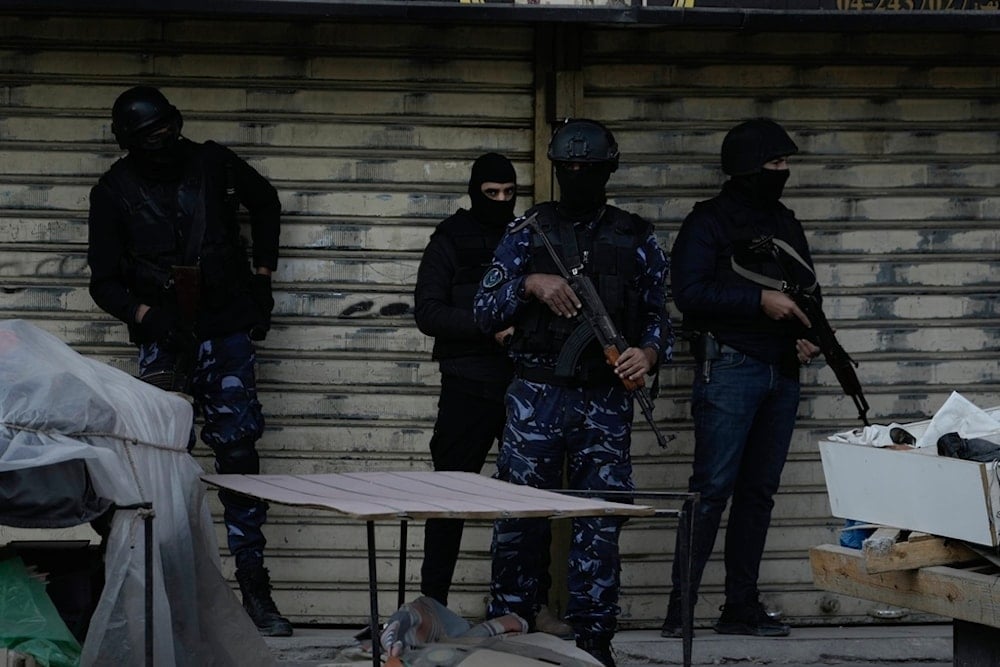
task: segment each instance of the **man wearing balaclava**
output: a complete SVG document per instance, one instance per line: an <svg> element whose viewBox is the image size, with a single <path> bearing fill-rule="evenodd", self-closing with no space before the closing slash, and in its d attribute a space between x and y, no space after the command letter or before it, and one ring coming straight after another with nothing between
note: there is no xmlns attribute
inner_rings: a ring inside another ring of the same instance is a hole
<svg viewBox="0 0 1000 667"><path fill-rule="evenodd" d="M88 262L91 270L90 293L98 306L127 325L131 341L139 347L139 376L160 386L189 394L204 420L200 439L214 451L217 473L254 474L260 472L256 443L263 433L264 421L256 390L254 341L263 339L269 328L272 307L271 275L278 265L280 204L275 187L231 150L213 142L196 143L182 136L183 116L158 89L139 85L123 92L113 104L111 130L126 155L115 162L90 191ZM266 504L242 495L220 490L230 551L233 555L244 606L262 635L291 636L291 623L279 613L272 599L269 572L264 566ZM241 204L249 213L253 257L247 257L236 214Z"/></svg>
<svg viewBox="0 0 1000 667"><path fill-rule="evenodd" d="M469 209L461 208L436 226L420 262L414 296L416 324L423 333L434 338L432 357L440 363L441 383L437 418L429 445L435 470L479 473L494 442L499 440L504 421L504 393L514 370L504 348L511 332L507 329L484 333L475 325L472 315L473 296L497 245L513 217L516 200L516 176L513 164L505 156L490 152L475 159L468 184ZM424 557L421 569L421 592L446 606L463 533L463 520L429 519L425 524Z"/></svg>
<svg viewBox="0 0 1000 667"><path fill-rule="evenodd" d="M638 381L671 359L673 334L666 308L665 284L669 262L657 242L651 223L607 203L606 184L619 163L619 149L613 135L601 122L572 118L556 128L547 150L561 190L558 201L541 203L528 211L502 240L476 294L475 317L481 329L488 332L514 326L510 347L516 372L507 394L507 422L497 463L499 479L538 488L562 488L565 464L570 488L577 490L629 492L634 489L630 454L633 400L622 379ZM572 626L577 644L607 667L615 665L610 645L617 626L620 563L618 543L622 520L609 517L574 518L568 561L568 597L566 621ZM544 556L549 537L548 519L518 519L496 521L492 545L493 567L488 615L493 618L514 612L535 625L538 611L536 592L544 582ZM614 365L609 365L582 312L580 299L558 269L555 257L569 270L588 276L615 327L628 344ZM541 238L550 240L551 252Z"/></svg>
<svg viewBox="0 0 1000 667"><path fill-rule="evenodd" d="M689 614L690 620L705 565L711 554L724 508L732 499L725 541L725 602L714 628L717 633L763 636L786 636L791 629L767 613L758 590L759 569L776 493L791 440L800 395L799 370L820 352L806 337L810 321L787 294L775 288L782 284L815 285L810 253L801 224L780 201L789 173L788 159L799 149L781 126L769 119L756 119L739 124L726 134L721 149L722 169L730 177L715 198L698 203L683 222L672 249L672 293L686 329L696 338L692 348L696 362L691 405L696 450L688 489L701 495L693 521ZM662 632L663 637L681 637L684 622L681 571L684 554L680 537L689 530L691 518L684 517L679 527L668 608Z"/></svg>

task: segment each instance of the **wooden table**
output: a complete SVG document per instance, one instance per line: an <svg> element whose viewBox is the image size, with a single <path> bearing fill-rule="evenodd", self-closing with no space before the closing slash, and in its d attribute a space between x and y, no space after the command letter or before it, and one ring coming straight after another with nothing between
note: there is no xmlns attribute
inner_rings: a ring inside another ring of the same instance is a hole
<svg viewBox="0 0 1000 667"><path fill-rule="evenodd" d="M614 496L669 498L684 501L681 510L663 510L649 506L614 502L511 484L472 472L367 472L300 475L204 475L203 480L208 484L269 502L330 510L366 523L369 572L370 611L374 667L381 665L377 630L379 626L374 522L382 520L401 521L399 591L399 605L404 602L407 521L434 518L477 520L490 520L514 518L561 518L594 516L649 517L659 516L679 518L692 511L698 500L697 494L662 492L610 494ZM691 632L687 627L684 638L684 665L690 665Z"/></svg>

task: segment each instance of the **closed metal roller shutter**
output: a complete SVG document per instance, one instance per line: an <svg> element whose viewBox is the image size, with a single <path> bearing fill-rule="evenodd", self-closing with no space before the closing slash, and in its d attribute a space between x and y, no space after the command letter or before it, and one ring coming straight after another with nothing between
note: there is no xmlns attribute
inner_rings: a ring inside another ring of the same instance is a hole
<svg viewBox="0 0 1000 667"><path fill-rule="evenodd" d="M615 202L656 222L662 243L668 248L694 202L714 196L723 180L718 155L724 133L739 121L765 115L782 123L800 147L783 200L804 223L824 290L825 310L844 348L858 361L873 424L917 420L933 414L953 389L985 408L1000 403L997 382L997 219L1000 197L996 175L998 140L997 37L983 34L811 34L699 32L654 30L588 30L582 37L584 104L587 115L608 120L622 147L622 168L612 178ZM810 546L837 541L842 521L830 516L817 439L862 425L852 400L844 396L830 368L814 364L804 371L800 417L775 508L760 579L766 603L796 623L864 621L878 604L815 591L807 556ZM668 452L659 451L648 432L633 440L638 487L685 490L693 451L689 403L693 361L682 342L673 368L662 377L657 413L679 436ZM624 539L638 563L625 569L625 622L661 617L665 610L663 530L633 522ZM696 609L699 622L713 622L724 600L721 530Z"/></svg>
<svg viewBox="0 0 1000 667"><path fill-rule="evenodd" d="M548 196L549 174L533 172L544 160L545 97L534 68L568 67L551 53L547 27L433 25L291 20L154 19L0 15L0 317L29 318L86 354L132 371L135 359L122 325L96 310L87 292L86 221L89 188L119 154L109 130L109 108L120 90L139 82L160 86L184 114L186 136L228 144L274 182L285 209L274 331L260 347L260 381L268 428L260 444L265 473L427 468L438 381L430 343L413 325L411 293L421 252L435 223L463 204L469 165L479 153L495 149L514 158L522 187L518 211ZM887 423L930 415L953 389L982 405L998 405L996 263L1000 201L994 165L998 149L997 36L989 34L790 34L599 27L574 26L579 65L547 92L570 93L574 112L606 121L617 135L625 158L610 184L614 203L654 221L666 249L693 203L714 195L722 181L717 154L725 131L741 119L764 115L782 121L800 147L785 200L805 223L825 290L826 310L844 347L858 359L874 422ZM865 619L873 604L814 591L806 553L814 544L836 541L840 521L830 517L816 440L859 423L828 368L814 366L804 373L805 394L761 575L766 601L797 623L835 623ZM274 506L265 529L278 606L298 623L364 623L368 605L363 529L325 514ZM681 343L675 364L661 374L656 416L678 439L664 453L640 420L634 441L636 479L640 489L682 489L689 473L692 449L688 397L693 362ZM670 522L632 521L623 533L623 627L650 627L663 617L674 534ZM451 606L470 617L482 613L489 575L489 525L468 525ZM378 525L378 574L383 582L395 581L398 526ZM719 555L708 565L698 619L713 620L721 603L722 563ZM415 581L422 530L409 530L410 580ZM388 585L379 602L385 610L396 603ZM203 445L195 451L210 468Z"/></svg>
<svg viewBox="0 0 1000 667"><path fill-rule="evenodd" d="M86 228L89 188L120 154L109 130L111 104L122 89L140 82L159 86L184 115L184 135L198 141L213 139L234 149L277 186L283 206L282 254L275 278L276 312L273 331L259 348L260 387L268 428L259 445L264 473L286 473L427 468L439 377L429 355L431 341L416 329L412 316L412 290L420 255L435 224L463 204L471 162L481 153L496 149L515 160L521 187L519 211L531 205L533 132L533 34L529 28L177 19L0 18L0 279L0 317L28 318L84 353L134 372L134 353L123 325L98 311L87 293ZM363 526L337 520L329 514L273 506L269 514L267 558L279 607L296 622L359 622L368 617L367 570ZM398 526L379 527L381 580L395 581ZM486 580L479 578L465 606L481 613ZM417 554L423 530L411 530L411 553ZM194 453L211 469L207 448L200 444ZM489 545L468 540L481 559ZM383 608L394 605L395 593L385 594Z"/></svg>

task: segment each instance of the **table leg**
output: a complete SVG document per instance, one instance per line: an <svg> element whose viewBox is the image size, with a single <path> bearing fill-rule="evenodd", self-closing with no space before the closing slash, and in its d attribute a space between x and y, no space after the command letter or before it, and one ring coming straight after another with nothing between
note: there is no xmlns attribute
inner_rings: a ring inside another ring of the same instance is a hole
<svg viewBox="0 0 1000 667"><path fill-rule="evenodd" d="M400 536L399 557L397 609L403 606L405 602L406 576L407 532L408 523L404 518L400 525Z"/></svg>
<svg viewBox="0 0 1000 667"><path fill-rule="evenodd" d="M376 553L375 544L375 526L373 521L367 521L367 539L369 574L370 614L369 626L371 630L372 652L373 656L372 661L373 667L380 667L381 663L380 657L379 615L377 593Z"/></svg>
<svg viewBox="0 0 1000 667"><path fill-rule="evenodd" d="M694 518L697 510L698 500L696 495L684 501L682 509L682 516L679 522L679 527L685 526L685 516L688 529L683 533L681 553L686 554L681 564L682 570L681 590L682 636L683 667L690 667L692 663L693 635L692 601L690 593L691 585L692 550L694 530Z"/></svg>

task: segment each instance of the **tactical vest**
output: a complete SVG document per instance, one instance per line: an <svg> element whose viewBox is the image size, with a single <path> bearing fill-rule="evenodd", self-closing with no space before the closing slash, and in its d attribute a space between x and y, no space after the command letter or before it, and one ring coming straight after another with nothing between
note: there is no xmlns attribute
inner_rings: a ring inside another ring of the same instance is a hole
<svg viewBox="0 0 1000 667"><path fill-rule="evenodd" d="M453 306L472 311L475 295L484 274L491 264L494 252L505 231L505 225L489 226L481 224L467 210L461 209L438 225L435 234L441 234L451 241L455 249L456 259L456 268L451 287L451 302ZM450 339L436 336L432 353L434 360L467 356L500 356L505 354L502 348L491 339L484 336L480 341Z"/></svg>
<svg viewBox="0 0 1000 667"><path fill-rule="evenodd" d="M650 225L638 217L612 206L606 207L594 230L589 232L559 217L552 201L533 208L525 214L538 213L538 222L567 269L582 264L584 274L591 279L610 317L629 345L639 345L642 335L641 296L635 286L637 249L650 232ZM590 326L579 316L572 319L557 316L543 303L533 299L526 306L516 325L510 348L517 353L558 355L577 328ZM617 381L597 341L592 341L581 353L573 375L576 380L589 384ZM524 273L560 273L538 234L533 234L529 260Z"/></svg>
<svg viewBox="0 0 1000 667"><path fill-rule="evenodd" d="M202 302L204 307L225 303L233 294L246 291L250 273L249 262L239 234L234 189L231 177L228 165L218 162L212 141L196 147L183 176L178 182L150 183L139 176L127 157L117 161L103 178L111 191L118 197L124 213L127 239L123 273L139 300L151 305L164 304L175 298L172 291L171 267L191 261L201 266ZM205 216L203 237L194 259L186 258L189 233L197 215Z"/></svg>

